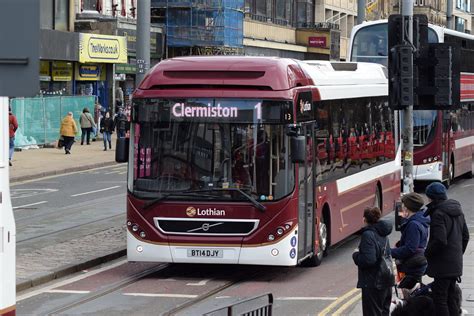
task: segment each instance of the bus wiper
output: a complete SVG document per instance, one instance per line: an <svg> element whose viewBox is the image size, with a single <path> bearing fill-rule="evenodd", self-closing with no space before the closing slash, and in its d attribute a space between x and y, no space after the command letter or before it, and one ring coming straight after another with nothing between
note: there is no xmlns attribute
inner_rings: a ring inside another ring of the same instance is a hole
<svg viewBox="0 0 474 316"><path fill-rule="evenodd" d="M238 192L248 199L254 206L262 212L264 212L266 211L266 207L262 204L260 203L254 198L250 195L246 193L242 190L239 188L230 188L226 189L221 189L224 190L236 191Z"/></svg>
<svg viewBox="0 0 474 316"><path fill-rule="evenodd" d="M190 196L209 197L215 197L212 195L206 195L198 194L193 192L189 192L183 191L185 192L173 192L165 194L157 198L150 201L143 206L143 210L145 210L155 205L159 202L171 196Z"/></svg>
<svg viewBox="0 0 474 316"><path fill-rule="evenodd" d="M242 195L248 200L258 209L262 212L266 212L266 207L260 203L254 198L250 195L246 193L242 190L239 188L211 188L213 189L195 190L191 191L194 192L207 192L226 191L234 191L238 192Z"/></svg>

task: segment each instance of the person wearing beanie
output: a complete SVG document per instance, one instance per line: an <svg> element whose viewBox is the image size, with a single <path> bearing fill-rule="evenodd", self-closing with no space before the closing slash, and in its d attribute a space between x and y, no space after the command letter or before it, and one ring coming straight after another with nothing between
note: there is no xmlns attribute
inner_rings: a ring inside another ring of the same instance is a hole
<svg viewBox="0 0 474 316"><path fill-rule="evenodd" d="M425 254L428 264L426 273L434 279L431 289L436 312L436 315L459 315L460 307L457 302L455 292L456 281L462 276L463 270L463 255L469 241L469 233L461 206L459 202L452 199L448 199L446 189L442 183L434 182L427 186L425 192L430 202L427 206L425 214L431 218L429 239Z"/></svg>
<svg viewBox="0 0 474 316"><path fill-rule="evenodd" d="M397 270L404 273L405 276L397 287L402 288L411 289L419 282L424 274L427 266L427 262L424 253L428 240L428 230L430 222L430 218L424 216L422 209L425 203L423 198L420 194L414 193L407 193L402 198L402 211L400 215L403 217L401 228L401 239L396 243L396 247L391 249L392 257L396 259L397 266Z"/></svg>
<svg viewBox="0 0 474 316"><path fill-rule="evenodd" d="M432 183L426 187L425 193L430 200L446 200L448 199L447 194L446 187L441 183L438 182L434 182Z"/></svg>

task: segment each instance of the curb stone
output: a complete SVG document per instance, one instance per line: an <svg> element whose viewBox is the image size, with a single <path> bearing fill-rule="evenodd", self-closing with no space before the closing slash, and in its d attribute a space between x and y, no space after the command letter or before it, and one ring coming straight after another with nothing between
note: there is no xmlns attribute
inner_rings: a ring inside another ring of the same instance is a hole
<svg viewBox="0 0 474 316"><path fill-rule="evenodd" d="M108 166L117 164L119 164L114 161L110 161L106 162L102 162L93 164L74 167L65 169L49 171L37 173L37 174L21 176L17 177L11 177L10 179L10 183L20 182L23 181L35 179L48 176L64 174L72 172L82 171L90 169Z"/></svg>

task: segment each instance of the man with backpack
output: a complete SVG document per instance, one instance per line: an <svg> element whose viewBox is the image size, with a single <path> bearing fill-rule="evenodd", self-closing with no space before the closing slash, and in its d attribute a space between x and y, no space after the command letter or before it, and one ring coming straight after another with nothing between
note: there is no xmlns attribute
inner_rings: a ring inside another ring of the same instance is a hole
<svg viewBox="0 0 474 316"><path fill-rule="evenodd" d="M426 274L434 279L431 289L436 315L459 315L459 307L455 293L456 281L459 281L463 271L463 255L466 249L469 239L469 233L461 206L459 202L452 199L448 199L445 186L439 182L435 182L426 187L425 193L431 202L427 206L425 214L431 216L430 233L429 239L425 254L428 264Z"/></svg>
<svg viewBox="0 0 474 316"><path fill-rule="evenodd" d="M117 137L122 138L124 138L128 129L128 119L126 115L124 113L122 108L119 108L118 112L115 117L114 122L114 124L116 128L117 133Z"/></svg>

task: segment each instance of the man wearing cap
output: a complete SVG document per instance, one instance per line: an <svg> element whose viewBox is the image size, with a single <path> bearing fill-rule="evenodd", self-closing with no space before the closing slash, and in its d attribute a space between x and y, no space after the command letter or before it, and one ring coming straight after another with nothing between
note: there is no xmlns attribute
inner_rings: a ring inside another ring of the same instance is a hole
<svg viewBox="0 0 474 316"><path fill-rule="evenodd" d="M424 253L428 240L428 230L430 222L430 218L424 216L422 209L425 203L421 195L413 192L406 194L402 197L402 211L400 215L404 218L401 225L401 240L397 242L396 247L391 249L392 257L397 260L397 270L406 274L400 283L397 287L410 289L414 287L417 282L421 282L421 279L425 272L427 266L427 262Z"/></svg>
<svg viewBox="0 0 474 316"><path fill-rule="evenodd" d="M455 294L455 290L456 282L462 274L463 270L463 255L466 249L469 239L469 233L461 206L459 202L452 199L448 199L445 186L438 182L434 182L427 186L425 192L430 201L427 207L425 214L431 217L430 233L429 240L425 253L428 263L427 274L434 279L432 286L432 290L433 300L435 305L436 315L459 315L460 306L457 305Z"/></svg>

